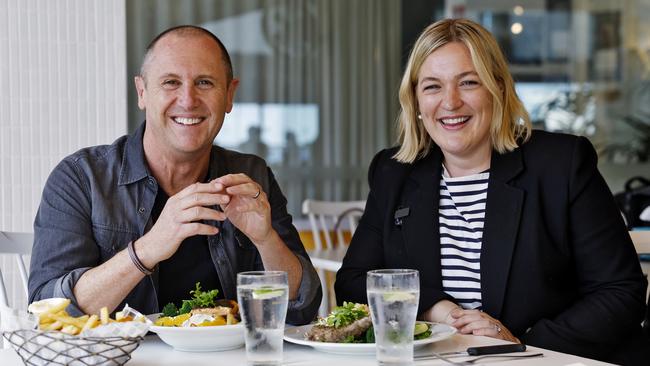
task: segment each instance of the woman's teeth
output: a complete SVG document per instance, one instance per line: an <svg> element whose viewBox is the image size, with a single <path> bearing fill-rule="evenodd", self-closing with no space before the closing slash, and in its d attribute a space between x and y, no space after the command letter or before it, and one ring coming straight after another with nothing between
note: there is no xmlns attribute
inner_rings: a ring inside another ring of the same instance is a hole
<svg viewBox="0 0 650 366"><path fill-rule="evenodd" d="M176 117L172 119L178 123L185 125L192 125L200 123L203 119L204 118L192 118L180 117Z"/></svg>
<svg viewBox="0 0 650 366"><path fill-rule="evenodd" d="M440 121L441 122L446 125L454 125L468 121L471 118L468 116L464 116L466 117L446 118L441 118Z"/></svg>

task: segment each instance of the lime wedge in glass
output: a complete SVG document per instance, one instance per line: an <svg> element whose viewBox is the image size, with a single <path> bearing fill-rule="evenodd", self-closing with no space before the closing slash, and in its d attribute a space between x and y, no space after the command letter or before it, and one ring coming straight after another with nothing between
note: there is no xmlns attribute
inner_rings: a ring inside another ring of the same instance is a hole
<svg viewBox="0 0 650 366"><path fill-rule="evenodd" d="M406 292L387 292L383 294L383 300L387 302L407 301L411 301L415 299L415 297L412 293Z"/></svg>
<svg viewBox="0 0 650 366"><path fill-rule="evenodd" d="M261 300L275 298L283 295L285 291L284 289L270 288L262 288L254 290L253 291L252 293L253 299L257 299Z"/></svg>

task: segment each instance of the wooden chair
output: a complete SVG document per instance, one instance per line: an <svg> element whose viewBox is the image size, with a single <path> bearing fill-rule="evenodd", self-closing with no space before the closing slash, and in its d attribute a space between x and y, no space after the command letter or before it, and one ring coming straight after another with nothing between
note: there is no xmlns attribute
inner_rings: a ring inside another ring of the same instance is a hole
<svg viewBox="0 0 650 366"><path fill-rule="evenodd" d="M33 233L5 232L0 231L0 254L15 258L16 262L22 282L25 299L28 295L28 276L24 261L24 257L30 255L33 243ZM4 280L5 280L1 268L0 271L0 305L9 306L9 300Z"/></svg>
<svg viewBox="0 0 650 366"><path fill-rule="evenodd" d="M326 316L329 311L330 303L335 303L332 289L327 286L326 271L336 272L340 268L342 259L347 248L346 231L352 236L365 207L365 201L341 201L337 202L327 201L321 201L308 199L303 202L302 212L308 216L313 237L315 249L309 252L312 262L318 273L323 291L323 298L319 311L319 316Z"/></svg>

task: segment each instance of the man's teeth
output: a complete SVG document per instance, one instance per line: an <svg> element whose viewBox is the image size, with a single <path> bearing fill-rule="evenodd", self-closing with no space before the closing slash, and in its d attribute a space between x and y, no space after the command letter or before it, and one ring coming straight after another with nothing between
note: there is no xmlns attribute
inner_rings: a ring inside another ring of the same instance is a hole
<svg viewBox="0 0 650 366"><path fill-rule="evenodd" d="M179 117L175 117L174 120L176 122L185 125L192 125L200 123L202 120L202 118L191 118Z"/></svg>
<svg viewBox="0 0 650 366"><path fill-rule="evenodd" d="M466 116L467 117L448 118L441 118L440 120L443 124L448 125L453 125L465 122L471 118Z"/></svg>

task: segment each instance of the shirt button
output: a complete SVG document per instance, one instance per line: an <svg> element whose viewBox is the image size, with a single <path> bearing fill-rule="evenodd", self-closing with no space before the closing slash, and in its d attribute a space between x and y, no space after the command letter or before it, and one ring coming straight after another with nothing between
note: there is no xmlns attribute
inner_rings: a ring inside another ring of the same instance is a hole
<svg viewBox="0 0 650 366"><path fill-rule="evenodd" d="M140 214L144 214L145 210L145 209L144 207L140 207L138 210Z"/></svg>
<svg viewBox="0 0 650 366"><path fill-rule="evenodd" d="M148 182L151 186L152 185L154 184L154 180L151 178L149 178Z"/></svg>

